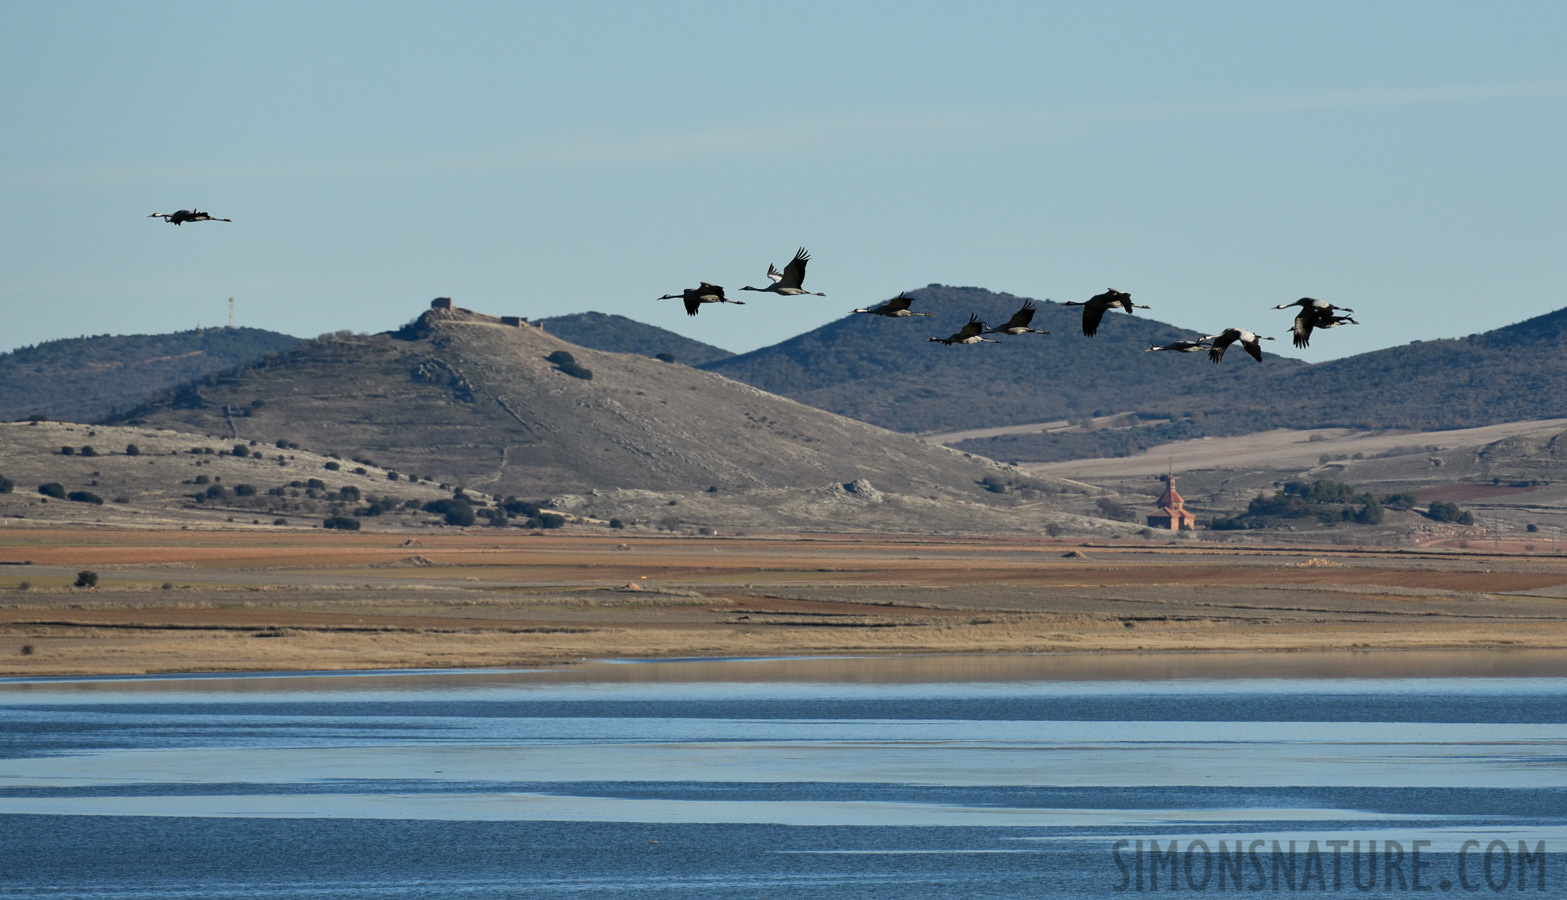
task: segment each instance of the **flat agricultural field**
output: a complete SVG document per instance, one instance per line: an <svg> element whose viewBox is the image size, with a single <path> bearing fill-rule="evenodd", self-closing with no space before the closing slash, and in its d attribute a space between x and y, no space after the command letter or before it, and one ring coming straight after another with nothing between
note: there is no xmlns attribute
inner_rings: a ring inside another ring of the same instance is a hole
<svg viewBox="0 0 1567 900"><path fill-rule="evenodd" d="M807 536L738 538L550 533L352 534L317 532L6 528L0 531L0 675L538 666L602 658L923 653L990 653L1498 648L1567 649L1567 557L1374 549L1070 543L1052 539ZM99 575L96 588L72 586L83 569Z"/></svg>

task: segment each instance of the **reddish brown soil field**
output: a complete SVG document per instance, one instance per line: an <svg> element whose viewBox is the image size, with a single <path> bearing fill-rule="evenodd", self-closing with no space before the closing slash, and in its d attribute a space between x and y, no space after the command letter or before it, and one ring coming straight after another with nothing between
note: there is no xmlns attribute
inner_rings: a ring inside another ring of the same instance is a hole
<svg viewBox="0 0 1567 900"><path fill-rule="evenodd" d="M1039 539L850 537L710 538L462 533L410 540L401 534L6 529L0 532L0 561L27 565L0 565L0 675L536 665L606 657L888 653L1520 647L1567 648L1567 557L1410 550L1098 546ZM96 589L71 586L83 568L99 573Z"/></svg>

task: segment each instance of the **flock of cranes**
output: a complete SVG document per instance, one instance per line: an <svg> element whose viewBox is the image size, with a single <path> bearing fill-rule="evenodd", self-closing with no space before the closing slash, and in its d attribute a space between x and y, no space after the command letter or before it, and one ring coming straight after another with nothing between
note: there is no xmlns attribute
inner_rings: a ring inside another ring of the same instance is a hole
<svg viewBox="0 0 1567 900"><path fill-rule="evenodd" d="M1232 327L1194 341L1178 340L1163 346L1150 346L1147 352L1170 351L1189 353L1207 350L1211 362L1220 363L1227 348L1237 343L1258 362L1262 362L1261 340L1275 340L1246 329ZM1048 330L1030 328L1037 307L1027 299L1002 327L991 329L975 314L959 331L947 337L931 337L926 340L950 346L956 344L1003 343L984 335L1051 334ZM1349 315L1355 311L1320 300L1307 297L1274 308L1301 307L1291 328L1295 348L1307 348L1312 331L1359 323ZM802 246L782 270L769 263L767 274L770 283L764 287L747 286L740 289L786 296L827 296L802 288L810 254ZM1082 332L1087 337L1095 336L1107 311L1120 309L1131 315L1135 309L1150 309L1147 305L1133 304L1130 293L1112 288L1085 301L1064 301L1061 306L1082 307ZM729 304L744 305L744 301L726 298L723 286L701 281L698 287L664 295L658 299L682 299L687 315L696 316L704 304ZM903 292L876 307L855 309L851 312L894 318L929 317L934 314L912 311L913 298ZM149 216L178 226L188 222L233 221L194 209L180 209L173 213L154 213Z"/></svg>
<svg viewBox="0 0 1567 900"><path fill-rule="evenodd" d="M1349 315L1355 311L1306 296L1292 303L1277 305L1273 309L1301 308L1290 328L1295 348L1307 347L1313 330L1360 324ZM1162 346L1150 346L1147 352L1168 351L1191 353L1206 350L1211 361L1218 364L1230 346L1237 343L1259 363L1263 359L1260 342L1273 339L1243 328L1232 327L1196 340L1177 340ZM1037 307L1027 299L1022 306L1002 327L991 329L973 313L961 329L947 337L929 337L926 341L947 344L1003 343L984 335L1051 334L1048 330L1030 328ZM1085 301L1065 301L1061 306L1082 307L1082 334L1094 337L1107 311L1119 309L1133 315L1135 309L1150 309L1147 305L1133 304L1130 293L1112 288ZM802 289L809 254L802 246L782 272L770 263L767 274L772 283L764 288L746 287L741 289L790 296L804 295L827 296ZM678 294L667 294L658 299L682 299L688 315L696 316L704 303L745 303L724 297L724 287L702 281L697 288L687 289ZM902 292L876 307L853 309L852 313L896 318L929 317L934 314L910 309L915 299Z"/></svg>

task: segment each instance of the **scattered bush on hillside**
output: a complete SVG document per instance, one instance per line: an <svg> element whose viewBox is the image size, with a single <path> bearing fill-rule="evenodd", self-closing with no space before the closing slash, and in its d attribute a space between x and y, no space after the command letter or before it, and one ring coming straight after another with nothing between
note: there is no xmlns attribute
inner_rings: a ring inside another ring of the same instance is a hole
<svg viewBox="0 0 1567 900"><path fill-rule="evenodd" d="M514 497L507 497L503 503L502 508L510 515L525 517L536 516L540 509L539 505L530 502L518 500Z"/></svg>
<svg viewBox="0 0 1567 900"><path fill-rule="evenodd" d="M1427 517L1438 522L1448 522L1467 526L1475 524L1475 519L1472 512L1463 509L1454 503L1442 501L1432 501L1428 507Z"/></svg>
<svg viewBox="0 0 1567 900"><path fill-rule="evenodd" d="M1401 511L1413 509L1417 502L1415 494L1411 492L1403 492L1395 494L1387 495L1382 498L1381 502L1384 507Z"/></svg>
<svg viewBox="0 0 1567 900"><path fill-rule="evenodd" d="M76 448L72 446L62 446L60 453L61 455L70 456L75 455L76 451Z"/></svg>
<svg viewBox="0 0 1567 900"><path fill-rule="evenodd" d="M43 484L38 487L38 493L44 496L62 499L66 499L66 492L64 486L59 483L52 482Z"/></svg>
<svg viewBox="0 0 1567 900"><path fill-rule="evenodd" d="M76 502L90 503L96 505L102 505L104 502L101 497L93 493L85 491L73 491L68 494L66 499Z"/></svg>
<svg viewBox="0 0 1567 900"><path fill-rule="evenodd" d="M655 355L654 358L659 361L667 363L674 363L678 360L672 353L662 352Z"/></svg>
<svg viewBox="0 0 1567 900"><path fill-rule="evenodd" d="M547 512L540 512L537 518L542 528L549 529L557 529L563 527L566 523L566 518L558 514Z"/></svg>
<svg viewBox="0 0 1567 900"><path fill-rule="evenodd" d="M255 496L257 492L255 486L248 484L239 484L234 487L234 494L239 497L248 497Z"/></svg>
<svg viewBox="0 0 1567 900"><path fill-rule="evenodd" d="M14 482L8 478L0 475L0 494L11 493L14 488Z"/></svg>
<svg viewBox="0 0 1567 900"><path fill-rule="evenodd" d="M357 531L361 529L361 524L359 520L351 517L339 516L331 516L323 520L323 528L340 530Z"/></svg>
<svg viewBox="0 0 1567 900"><path fill-rule="evenodd" d="M231 455L243 458L248 456L250 452L249 447L245 444L235 444L231 451Z"/></svg>
<svg viewBox="0 0 1567 900"><path fill-rule="evenodd" d="M96 450L90 445L83 445L80 449L80 455L87 457L93 457L97 455Z"/></svg>
<svg viewBox="0 0 1567 900"><path fill-rule="evenodd" d="M339 463L334 461L329 461L324 464L324 468L329 471L339 471L341 467Z"/></svg>
<svg viewBox="0 0 1567 900"><path fill-rule="evenodd" d="M546 361L555 365L558 370L573 377L585 380L591 380L593 376L591 371L577 363L573 355L567 351L559 350L553 352L546 357Z"/></svg>
<svg viewBox="0 0 1567 900"><path fill-rule="evenodd" d="M127 444L125 451L125 455L130 456L137 456L141 453L139 447L135 444Z"/></svg>
<svg viewBox="0 0 1567 900"><path fill-rule="evenodd" d="M361 498L361 492L357 487L350 485L345 485L339 489L338 493L341 499L346 502L358 502Z"/></svg>
<svg viewBox="0 0 1567 900"><path fill-rule="evenodd" d="M94 588L98 585L99 578L98 574L91 570L83 570L78 572L74 586L79 587Z"/></svg>
<svg viewBox="0 0 1567 900"><path fill-rule="evenodd" d="M1209 526L1214 530L1256 529L1282 526L1304 519L1315 519L1322 524L1347 523L1374 525L1382 523L1385 514L1381 502L1368 492L1358 492L1348 484L1319 480L1309 483L1289 481L1271 496L1260 495L1252 499L1246 512L1239 517L1214 519Z"/></svg>
<svg viewBox="0 0 1567 900"><path fill-rule="evenodd" d="M476 518L472 507L466 500L455 498L427 502L423 507L424 511L443 515L445 524L464 527L473 525Z"/></svg>
<svg viewBox="0 0 1567 900"><path fill-rule="evenodd" d="M613 518L608 522L608 527L612 529L624 529L625 526L622 520L618 518Z"/></svg>

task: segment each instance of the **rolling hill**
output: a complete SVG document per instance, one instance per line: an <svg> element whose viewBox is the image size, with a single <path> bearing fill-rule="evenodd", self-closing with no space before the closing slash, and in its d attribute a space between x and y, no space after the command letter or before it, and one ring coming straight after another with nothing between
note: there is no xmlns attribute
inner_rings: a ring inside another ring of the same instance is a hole
<svg viewBox="0 0 1567 900"><path fill-rule="evenodd" d="M1006 509L1051 493L1082 493L1082 487L1056 479L1030 479L1020 470L812 408L714 374L637 355L596 351L569 344L541 329L461 309L432 309L397 333L322 337L271 359L173 390L117 421L124 424L197 432L232 441L285 442L496 495L550 498L579 495L570 507L581 515L606 515L633 508L647 518L654 503L665 518L686 514L677 504L702 510L702 521L847 527L864 517L924 530L1035 527L1057 513L1041 504L1022 518L1002 516ZM689 501L650 496L648 492L686 492Z"/></svg>
<svg viewBox="0 0 1567 900"><path fill-rule="evenodd" d="M252 328L212 328L157 335L101 336L54 340L0 355L0 421L39 415L56 420L93 422L139 404L161 389L259 360L299 344L301 339L284 334Z"/></svg>

